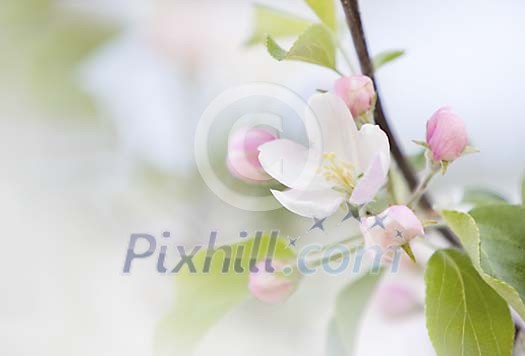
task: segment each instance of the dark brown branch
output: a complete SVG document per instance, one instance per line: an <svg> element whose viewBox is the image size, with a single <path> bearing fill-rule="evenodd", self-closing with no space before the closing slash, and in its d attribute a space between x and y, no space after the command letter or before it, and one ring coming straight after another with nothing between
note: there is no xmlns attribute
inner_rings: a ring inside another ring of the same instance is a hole
<svg viewBox="0 0 525 356"><path fill-rule="evenodd" d="M341 0L358 58L360 65L363 74L371 78L376 89L377 95L376 107L374 113L375 121L387 135L390 143L391 152L409 187L412 190L416 189L418 182L417 178L409 162L403 153L400 146L397 141L385 115L376 80L374 74L374 67L368 49L362 23L359 9L358 0ZM446 228L440 228L439 230L443 235L452 245L456 246L460 245L456 237ZM427 210L431 210L431 203L427 195L423 195L420 201L420 205Z"/></svg>

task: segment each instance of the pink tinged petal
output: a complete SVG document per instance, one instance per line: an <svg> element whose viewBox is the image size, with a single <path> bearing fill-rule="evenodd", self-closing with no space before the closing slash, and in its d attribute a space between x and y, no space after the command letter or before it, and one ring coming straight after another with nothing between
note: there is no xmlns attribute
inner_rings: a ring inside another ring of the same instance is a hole
<svg viewBox="0 0 525 356"><path fill-rule="evenodd" d="M461 118L452 112L450 108L441 108L433 114L427 124L427 142L432 152L432 156L435 161L452 161L458 158L463 152L468 143L468 137L466 129Z"/></svg>
<svg viewBox="0 0 525 356"><path fill-rule="evenodd" d="M417 236L424 236L424 230L420 221L411 209L405 206L391 206L381 213L375 216L362 219L360 226L362 232L365 238L365 242L368 247L377 246L384 250L398 247L409 242Z"/></svg>
<svg viewBox="0 0 525 356"><path fill-rule="evenodd" d="M262 302L273 304L284 302L294 291L296 285L295 281L291 278L277 274L276 272L282 272L282 271L286 265L283 261L271 260L271 266L276 270L273 272L266 271L266 261L259 262L256 266L258 270L250 273L248 287L252 295Z"/></svg>
<svg viewBox="0 0 525 356"><path fill-rule="evenodd" d="M228 141L227 167L234 176L242 180L253 182L267 181L271 178L264 172L258 159L258 147L263 144L270 141L275 140L277 136L274 131L262 128L244 128L238 130L231 135Z"/></svg>
<svg viewBox="0 0 525 356"><path fill-rule="evenodd" d="M365 172L379 153L382 157L382 163L385 173L387 173L390 165L390 146L388 138L385 132L377 125L364 124L359 131L357 139L358 139L357 145L358 149L358 162L361 172Z"/></svg>
<svg viewBox="0 0 525 356"><path fill-rule="evenodd" d="M372 201L379 190L386 182L387 173L384 169L384 165L382 162L382 155L377 154L362 178L361 177L353 191L349 201L351 204L358 205L364 204Z"/></svg>
<svg viewBox="0 0 525 356"><path fill-rule="evenodd" d="M284 191L270 190L275 197L285 208L298 215L310 218L323 218L333 214L345 200L345 196L341 193L335 191L331 189L311 191L306 191L294 189Z"/></svg>
<svg viewBox="0 0 525 356"><path fill-rule="evenodd" d="M353 116L357 117L370 110L372 102L376 94L371 80L369 77L362 75L354 75L352 76L342 77L337 80L334 85L334 91L345 103L350 110Z"/></svg>
<svg viewBox="0 0 525 356"><path fill-rule="evenodd" d="M314 149L324 152L334 152L339 159L354 162L356 158L356 146L357 128L351 114L342 99L331 93L314 94L308 102L309 106L306 111L305 116L305 125L310 143Z"/></svg>
<svg viewBox="0 0 525 356"><path fill-rule="evenodd" d="M406 206L402 205L396 205L388 208L385 212L389 217L395 221L400 224L404 231L405 237L410 240L417 236L424 236L424 230L423 226L421 222L412 210Z"/></svg>
<svg viewBox="0 0 525 356"><path fill-rule="evenodd" d="M322 188L325 180L318 176L318 170L321 160L321 154L315 152L297 143L287 139L279 139L267 143L259 147L259 160L264 170L275 179L285 185L291 188L307 188L305 187Z"/></svg>
<svg viewBox="0 0 525 356"><path fill-rule="evenodd" d="M239 160L234 164L231 163L235 160L235 154L227 158L226 164L229 171L233 176L241 180L248 182L254 183L258 183L265 182L272 178L262 170L258 170L246 161L244 160Z"/></svg>

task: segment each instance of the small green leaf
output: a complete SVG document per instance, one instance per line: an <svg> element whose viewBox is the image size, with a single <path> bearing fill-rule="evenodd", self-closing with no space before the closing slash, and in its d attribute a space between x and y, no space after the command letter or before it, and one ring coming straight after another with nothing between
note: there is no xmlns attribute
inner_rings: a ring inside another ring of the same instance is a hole
<svg viewBox="0 0 525 356"><path fill-rule="evenodd" d="M472 154L475 153L479 153L480 151L476 147L469 145L467 145L464 150L463 149L462 155Z"/></svg>
<svg viewBox="0 0 525 356"><path fill-rule="evenodd" d="M304 0L316 14L323 23L333 30L337 30L337 21L334 0Z"/></svg>
<svg viewBox="0 0 525 356"><path fill-rule="evenodd" d="M402 56L405 54L405 50L389 50L387 51L380 52L380 53L373 57L373 61L374 69L377 70L381 67L388 63L393 61Z"/></svg>
<svg viewBox="0 0 525 356"><path fill-rule="evenodd" d="M347 355L351 355L355 352L358 327L362 316L379 280L381 279L382 273L380 272L376 273L370 272L356 281L352 282L341 291L338 296L336 301L335 318L339 340L341 340Z"/></svg>
<svg viewBox="0 0 525 356"><path fill-rule="evenodd" d="M253 45L259 43L264 43L268 34L276 38L280 38L296 36L304 32L307 28L313 24L312 21L307 20L286 12L257 4L254 8L255 12L255 22L253 32L250 38L246 43L248 45Z"/></svg>
<svg viewBox="0 0 525 356"><path fill-rule="evenodd" d="M427 288L426 293L426 315L428 332L435 350L438 356L451 356L462 355L476 356L489 355L510 356L512 350L514 330L512 319L507 305L503 299L483 281L467 256L458 250L450 249L437 251L428 262L425 278Z"/></svg>
<svg viewBox="0 0 525 356"><path fill-rule="evenodd" d="M271 36L267 36L266 46L268 51L272 57L279 61L286 60L294 60L306 62L326 67L331 69L336 70L336 60L335 51L336 49L333 36L325 25L319 24L311 26L302 34L297 39L289 51L287 51L280 47Z"/></svg>
<svg viewBox="0 0 525 356"><path fill-rule="evenodd" d="M497 206L476 209L472 212L477 215L476 220L468 214L456 211L443 211L442 215L447 224L458 237L482 278L506 300L523 319L525 319L525 304L518 291L523 287L523 242L525 231L511 234L505 233L505 228L501 228L500 223L493 224L487 222L484 216L492 214L494 219L498 219ZM520 263L515 267L509 268L505 275L509 273L516 274L510 280L514 281L518 280L519 287L511 284L505 280L495 277L484 270L484 265L491 264L500 268L515 260ZM510 222L511 226L523 225L525 217L521 216L520 221ZM491 236L498 238L501 243L501 252L497 243L490 243ZM481 238L479 224L484 226ZM511 250L510 255L506 256L503 251ZM508 224L507 219L502 219L501 223ZM487 238L488 244L482 242ZM484 257L482 265L482 250ZM503 210L501 214L507 214ZM511 209L516 208L509 205Z"/></svg>
<svg viewBox="0 0 525 356"><path fill-rule="evenodd" d="M161 356L188 354L192 351L202 336L219 320L229 311L249 296L248 285L250 260L252 256L252 249L258 251L256 261L264 260L270 247L270 237L264 237L258 240L253 239L230 245L232 251L231 255L236 257L229 260L230 272L226 273L222 272L225 254L219 249L211 260L211 267L208 273L202 272L207 257L205 249L198 252L193 259L197 273L191 273L186 269L175 276L176 290L175 302L171 311L158 323L155 338L155 345L156 355ZM283 239L277 239L274 258L282 260L294 260L295 256ZM238 255L244 273L234 273L233 266Z"/></svg>
<svg viewBox="0 0 525 356"><path fill-rule="evenodd" d="M401 246L401 247L407 254L411 260L412 262L416 263L416 259L413 252L411 247L409 243L407 243Z"/></svg>
<svg viewBox="0 0 525 356"><path fill-rule="evenodd" d="M504 197L497 193L486 189L476 188L466 188L464 192L463 198L463 202L466 203L471 204L475 207L479 207L483 206L496 204L501 203L505 203L507 202Z"/></svg>

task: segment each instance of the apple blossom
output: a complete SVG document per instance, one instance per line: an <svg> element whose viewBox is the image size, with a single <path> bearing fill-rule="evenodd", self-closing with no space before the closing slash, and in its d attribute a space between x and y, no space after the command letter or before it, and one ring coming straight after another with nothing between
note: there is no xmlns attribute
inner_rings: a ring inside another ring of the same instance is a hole
<svg viewBox="0 0 525 356"><path fill-rule="evenodd" d="M464 151L468 143L468 139L466 129L461 118L454 113L447 107L443 107L436 111L429 120L427 124L426 142L432 153L432 157L434 161L452 161L458 158Z"/></svg>
<svg viewBox="0 0 525 356"><path fill-rule="evenodd" d="M266 174L261 165L258 158L258 147L263 144L278 138L275 132L269 129L261 128L243 128L234 132L230 137L228 143L227 166L232 175L242 180L250 182L257 182L267 181L272 178Z"/></svg>
<svg viewBox="0 0 525 356"><path fill-rule="evenodd" d="M390 160L389 142L385 133L376 125L365 124L358 130L350 112L341 99L332 93L312 95L304 119L311 145L310 149L289 139L277 139L260 146L259 160L267 173L290 189L284 191L272 190L273 195L287 209L301 216L323 218L333 214L344 201L357 206L370 202L386 181ZM312 125L318 125L321 133L319 137L312 137ZM312 165L311 156L318 157Z"/></svg>
<svg viewBox="0 0 525 356"><path fill-rule="evenodd" d="M295 275L291 276L287 276L282 273L287 264L282 261L276 260L272 260L271 265L275 271L270 272L266 269L267 265L267 261L262 261L258 263L250 274L248 287L252 295L259 300L265 303L272 304L280 303L284 301L294 292L297 282L297 278Z"/></svg>
<svg viewBox="0 0 525 356"><path fill-rule="evenodd" d="M355 119L356 118L370 110L375 99L376 95L372 81L369 77L362 75L353 75L351 76L343 77L335 81L334 89L335 93L343 100L350 110Z"/></svg>
<svg viewBox="0 0 525 356"><path fill-rule="evenodd" d="M360 225L361 230L365 239L365 243L367 247L379 247L383 252L387 252L396 248L408 244L415 236L424 236L424 230L421 222L412 210L406 206L402 205L395 205L388 208L379 215L363 218Z"/></svg>

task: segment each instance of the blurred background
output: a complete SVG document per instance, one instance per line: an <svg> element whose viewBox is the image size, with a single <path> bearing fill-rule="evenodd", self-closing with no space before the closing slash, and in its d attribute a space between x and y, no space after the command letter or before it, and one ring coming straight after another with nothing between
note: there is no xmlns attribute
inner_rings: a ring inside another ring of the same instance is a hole
<svg viewBox="0 0 525 356"><path fill-rule="evenodd" d="M305 230L310 222L281 210L264 213L241 211L220 200L205 186L196 168L193 152L194 132L201 114L213 99L227 89L257 81L280 83L307 99L318 88L330 89L337 76L324 68L293 62L275 62L262 47L243 47L253 25L253 2L248 0L3 0L0 7L0 156L4 167L1 177L4 252L1 261L0 332L3 336L0 353L8 355L153 355L155 325L168 312L174 297L172 278L155 273L154 262L144 262L128 276L121 273L130 233L145 232L158 236L167 230L181 243L205 242L211 230L219 230L221 242L234 241L241 230L276 228L293 235ZM411 139L423 139L426 119L440 106L450 105L465 119L472 142L481 152L451 166L448 174L432 186L438 205L451 207L461 199L461 186L488 187L512 201L518 201L518 187L525 165L524 149L525 55L525 2L518 0L486 1L470 0L369 0L360 2L371 53L394 48L406 49L405 56L382 69L378 75L385 108L407 152L418 151ZM197 355L322 355L335 294L345 281L318 275L305 282L290 304L273 308L248 301L231 312L208 333L197 350ZM365 319L359 338L358 355L376 355L387 351L394 355L433 355L425 330L423 313L415 312L392 321L376 301ZM258 2L313 17L302 0ZM421 278L403 278L419 304L423 294Z"/></svg>

